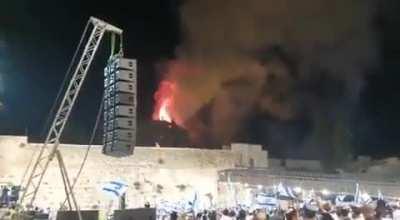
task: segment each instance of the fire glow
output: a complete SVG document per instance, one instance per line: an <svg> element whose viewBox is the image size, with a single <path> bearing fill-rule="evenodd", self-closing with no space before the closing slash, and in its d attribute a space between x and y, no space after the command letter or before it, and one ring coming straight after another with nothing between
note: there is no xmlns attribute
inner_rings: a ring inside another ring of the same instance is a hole
<svg viewBox="0 0 400 220"><path fill-rule="evenodd" d="M183 99L186 106L191 106L190 100L194 100L189 92L182 89L182 85L180 83L189 81L194 79L198 79L204 72L202 69L195 65L187 62L183 60L174 60L168 62L164 64L162 71L163 80L159 83L158 88L154 95L154 99L155 103L153 112L152 119L156 121L164 121L169 123L173 123L177 125L182 128L185 128L184 121L187 116L184 112L186 110L178 107L180 102L181 104ZM186 86L186 89L190 87L191 86Z"/></svg>
<svg viewBox="0 0 400 220"><path fill-rule="evenodd" d="M157 115L157 119L161 121L165 121L171 123L172 121L172 119L169 110L169 104L170 100L168 99L164 99L166 100L162 100L161 106Z"/></svg>
<svg viewBox="0 0 400 220"><path fill-rule="evenodd" d="M173 82L165 80L160 83L160 84L158 89L154 96L156 102L155 104L155 108L152 116L153 120L164 121L171 123L172 123L173 119L172 114L173 97L174 91L175 86Z"/></svg>

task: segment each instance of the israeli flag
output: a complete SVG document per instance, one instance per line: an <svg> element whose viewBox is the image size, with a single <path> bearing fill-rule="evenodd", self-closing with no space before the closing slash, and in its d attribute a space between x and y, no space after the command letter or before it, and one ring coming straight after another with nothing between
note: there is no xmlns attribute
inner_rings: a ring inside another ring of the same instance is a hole
<svg viewBox="0 0 400 220"><path fill-rule="evenodd" d="M372 199L370 195L365 191L361 194L360 198L362 203L367 204L373 201L372 200Z"/></svg>
<svg viewBox="0 0 400 220"><path fill-rule="evenodd" d="M355 196L354 201L356 202L360 202L360 188L359 183L356 183L356 188L354 198Z"/></svg>
<svg viewBox="0 0 400 220"><path fill-rule="evenodd" d="M111 181L107 183L103 186L102 191L107 195L113 198L118 198L123 195L126 191L128 187L127 183L126 182L121 180L116 180L118 181Z"/></svg>
<svg viewBox="0 0 400 220"><path fill-rule="evenodd" d="M367 204L371 202L372 202L372 198L371 197L368 193L368 192L364 190L365 191L360 190L358 185L357 185L355 198L355 202L359 204Z"/></svg>
<svg viewBox="0 0 400 220"><path fill-rule="evenodd" d="M277 192L280 197L284 197L293 199L297 197L294 194L294 193L291 188L287 187L288 186L283 186L282 182L281 184L280 182L277 188Z"/></svg>
<svg viewBox="0 0 400 220"><path fill-rule="evenodd" d="M384 197L380 189L378 189L378 196L377 194L378 200L384 200Z"/></svg>
<svg viewBox="0 0 400 220"><path fill-rule="evenodd" d="M255 200L257 204L257 205L262 206L271 206L276 207L278 204L278 200L277 198L270 195L265 194L263 193L259 193L258 195L257 193Z"/></svg>
<svg viewBox="0 0 400 220"><path fill-rule="evenodd" d="M167 214L165 213L172 214L170 213L175 212L180 213L182 209L181 204L176 203L163 200L157 206L157 211L159 211L161 213Z"/></svg>
<svg viewBox="0 0 400 220"><path fill-rule="evenodd" d="M200 212L203 208L201 203L201 199L198 192L196 191L195 190L194 196L192 202L192 208L194 212L195 210L195 214L196 213Z"/></svg>

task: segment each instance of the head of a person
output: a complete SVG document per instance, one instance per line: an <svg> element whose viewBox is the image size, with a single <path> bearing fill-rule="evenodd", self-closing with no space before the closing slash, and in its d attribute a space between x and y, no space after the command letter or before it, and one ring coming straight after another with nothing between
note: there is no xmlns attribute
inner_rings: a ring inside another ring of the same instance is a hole
<svg viewBox="0 0 400 220"><path fill-rule="evenodd" d="M238 217L242 217L240 218L246 217L246 211L242 209L239 211Z"/></svg>
<svg viewBox="0 0 400 220"><path fill-rule="evenodd" d="M350 208L347 206L339 206L337 209L337 215L340 217L346 217L348 216L350 212Z"/></svg>
<svg viewBox="0 0 400 220"><path fill-rule="evenodd" d="M230 210L229 215L231 217L235 217L236 215L235 211L234 210Z"/></svg>
<svg viewBox="0 0 400 220"><path fill-rule="evenodd" d="M331 213L321 213L321 215L320 220L334 220L334 219Z"/></svg>
<svg viewBox="0 0 400 220"><path fill-rule="evenodd" d="M302 217L309 218L315 218L318 211L318 206L314 203L308 203L306 204L305 205L303 210L303 214L304 216Z"/></svg>
<svg viewBox="0 0 400 220"><path fill-rule="evenodd" d="M286 214L285 215L286 219L289 220L298 220L299 218L298 219L298 214L297 210L293 208L289 208Z"/></svg>
<svg viewBox="0 0 400 220"><path fill-rule="evenodd" d="M386 212L387 207L386 206L386 202L383 200L378 200L377 203L377 205L375 209L375 213L377 218L381 218L384 217L384 216Z"/></svg>
<svg viewBox="0 0 400 220"><path fill-rule="evenodd" d="M351 207L352 215L355 217L360 216L362 212L361 213L361 208L362 208L360 204L353 204Z"/></svg>
<svg viewBox="0 0 400 220"><path fill-rule="evenodd" d="M329 202L324 202L321 206L321 211L324 212L328 213L332 212L332 204Z"/></svg>

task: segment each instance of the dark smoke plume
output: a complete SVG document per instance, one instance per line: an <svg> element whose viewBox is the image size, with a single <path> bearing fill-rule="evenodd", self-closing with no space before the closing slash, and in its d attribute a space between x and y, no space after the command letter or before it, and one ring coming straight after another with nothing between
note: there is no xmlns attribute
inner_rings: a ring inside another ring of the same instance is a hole
<svg viewBox="0 0 400 220"><path fill-rule="evenodd" d="M348 140L349 118L363 86L364 73L376 63L376 43L372 23L373 7L364 0L313 0L307 1L285 0L281 1L263 0L238 1L234 0L188 0L182 5L181 12L183 31L183 42L177 49L177 59L170 62L165 70L165 79L175 82L177 86L172 113L174 119L181 125L188 129L197 144L224 144L241 137L253 136L251 128L245 126L257 116L263 118L255 123L262 123L260 136L265 144L291 148L307 145L307 149L332 155L337 153L338 145L347 147ZM309 126L301 139L294 144L290 139L287 127L297 121L307 122Z"/></svg>
<svg viewBox="0 0 400 220"><path fill-rule="evenodd" d="M0 110L1 112L4 108L3 98L4 94L4 80L3 78L5 74L4 68L5 69L4 65L5 65L4 57L1 55L5 54L5 49L6 45L5 41L1 35L0 36Z"/></svg>

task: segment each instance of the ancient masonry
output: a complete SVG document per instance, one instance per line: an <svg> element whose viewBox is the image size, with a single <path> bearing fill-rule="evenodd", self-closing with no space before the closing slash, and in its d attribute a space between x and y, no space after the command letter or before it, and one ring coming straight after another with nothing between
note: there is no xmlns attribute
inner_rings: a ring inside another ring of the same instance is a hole
<svg viewBox="0 0 400 220"><path fill-rule="evenodd" d="M127 200L128 207L141 207L147 201L151 203L164 199L178 201L192 191L197 190L200 196L211 196L218 201L218 172L226 169L239 168L268 168L268 155L259 145L233 144L224 150L210 150L204 149L180 148L136 147L133 156L118 158L102 155L100 146L95 146L91 148L85 167L79 179L75 191L81 207L86 209L95 208L106 208L109 204L109 200L101 191L102 186L109 181L121 179L128 183ZM32 153L42 145L28 142L26 136L0 136L0 183L20 184L26 168L31 158ZM53 161L47 173L40 190L36 204L42 207L58 207L60 201L64 201L64 190L56 161ZM86 145L78 145L62 144L60 148L67 166L71 179L75 176L83 159L86 149Z"/></svg>

